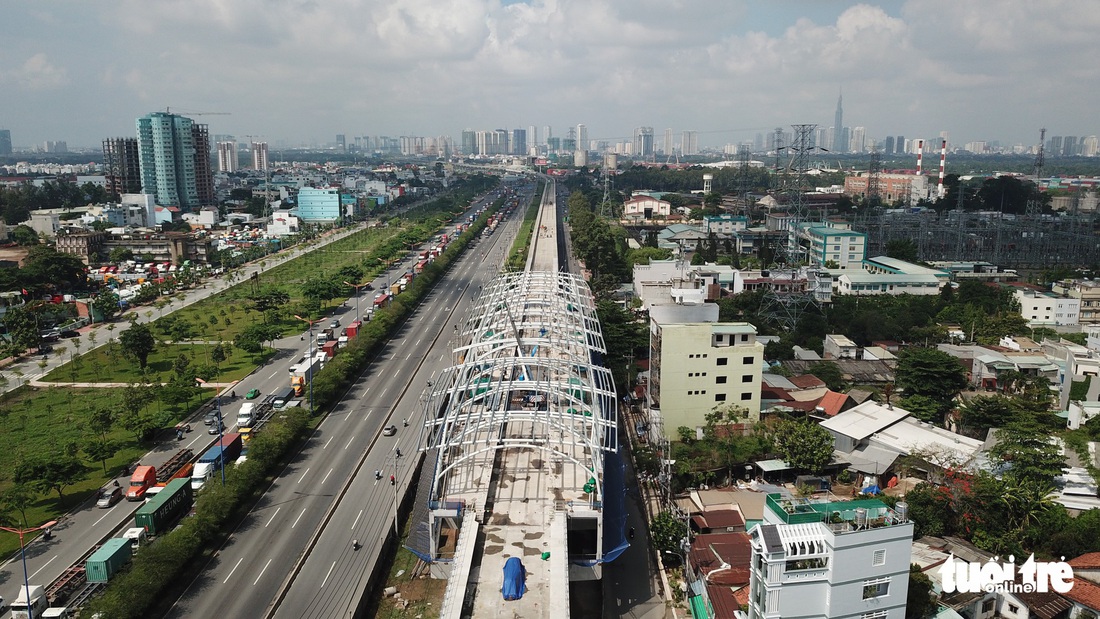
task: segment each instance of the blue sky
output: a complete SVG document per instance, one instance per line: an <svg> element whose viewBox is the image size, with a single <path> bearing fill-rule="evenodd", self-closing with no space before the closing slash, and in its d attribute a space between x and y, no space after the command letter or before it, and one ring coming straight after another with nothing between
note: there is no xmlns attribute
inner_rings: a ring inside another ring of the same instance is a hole
<svg viewBox="0 0 1100 619"><path fill-rule="evenodd" d="M73 146L98 144L105 137L133 134L134 117L159 109L226 112L231 115L202 117L214 132L304 144L332 142L336 134L458 136L461 130L548 126L561 137L569 126L585 123L592 139L629 136L637 126L699 131L700 145L713 147L750 138L762 130L799 123L832 124L837 92L843 87L846 124L879 139L889 135L934 138L946 130L953 144L982 139L1031 145L1044 125L1053 136L1100 134L1093 96L1100 85L1100 14L1093 0L910 0L894 2L715 0L220 0L115 0L109 3L57 0L47 3L6 3L0 26L0 128L10 129L16 146L63 139Z"/></svg>

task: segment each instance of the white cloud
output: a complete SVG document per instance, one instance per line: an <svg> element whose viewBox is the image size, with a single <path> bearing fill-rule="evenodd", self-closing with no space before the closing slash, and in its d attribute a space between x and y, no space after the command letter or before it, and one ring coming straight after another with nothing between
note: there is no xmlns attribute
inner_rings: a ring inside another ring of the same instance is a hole
<svg viewBox="0 0 1100 619"><path fill-rule="evenodd" d="M19 66L7 71L0 69L0 83L14 84L17 89L29 91L38 91L55 89L67 83L67 77L66 70L51 63L46 54L39 52L29 57Z"/></svg>
<svg viewBox="0 0 1100 619"><path fill-rule="evenodd" d="M166 105L233 112L233 117L213 119L211 129L326 142L334 133L456 135L462 129L586 123L593 137L628 136L636 125L700 129L702 141L739 140L761 128L807 122L831 123L837 92L844 89L846 124L865 126L870 136L932 134L945 129L958 138L1027 140L1041 124L1065 133L1100 133L1088 96L1097 87L1100 16L1092 0L908 0L905 4L744 0L416 0L126 0L90 8L74 0L58 1L72 10L46 13L17 5L8 9L20 29L0 26L0 68L0 82L26 92L57 92L47 106L35 97L14 98L12 108L27 125L87 133L69 137L70 143L96 143L100 135L130 129L134 116ZM118 128L57 127L57 119L91 99L119 118Z"/></svg>

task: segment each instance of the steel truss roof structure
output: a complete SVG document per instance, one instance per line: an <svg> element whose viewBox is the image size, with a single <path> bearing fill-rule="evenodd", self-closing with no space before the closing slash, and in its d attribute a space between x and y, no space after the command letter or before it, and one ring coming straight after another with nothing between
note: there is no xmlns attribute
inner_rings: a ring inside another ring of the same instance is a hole
<svg viewBox="0 0 1100 619"><path fill-rule="evenodd" d="M617 451L617 403L611 372L595 363L606 351L591 292L583 279L568 273L542 272L505 273L483 289L465 324L458 334L454 365L446 369L430 389L426 402L428 424L421 446L434 456L431 501L446 501L451 492L447 486L448 475L459 466L483 463L485 453L510 448L541 449L554 458L570 462L586 471L594 489L584 489L594 503L602 497L603 453Z"/></svg>

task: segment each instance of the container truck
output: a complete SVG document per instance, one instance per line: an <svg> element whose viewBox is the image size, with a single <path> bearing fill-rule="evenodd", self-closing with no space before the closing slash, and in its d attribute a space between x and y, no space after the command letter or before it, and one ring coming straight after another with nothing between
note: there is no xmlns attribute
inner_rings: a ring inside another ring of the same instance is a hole
<svg viewBox="0 0 1100 619"><path fill-rule="evenodd" d="M19 592L17 597L12 603L10 607L12 619L30 619L32 612L34 617L41 617L43 613L49 606L44 587L40 585L30 585L29 587L24 585L19 587Z"/></svg>
<svg viewBox="0 0 1100 619"><path fill-rule="evenodd" d="M328 357L331 358L335 356L337 349L338 345L338 341L327 341L321 348L322 352Z"/></svg>
<svg viewBox="0 0 1100 619"><path fill-rule="evenodd" d="M193 490L199 490L214 472L220 471L223 465L236 459L240 454L242 447L242 436L238 433L230 433L223 436L220 442L216 444L200 457L193 469L190 484Z"/></svg>
<svg viewBox="0 0 1100 619"><path fill-rule="evenodd" d="M126 495L127 501L139 501L144 499L147 490L156 484L156 471L154 466L146 465L136 467L131 477L130 483L127 489Z"/></svg>
<svg viewBox="0 0 1100 619"><path fill-rule="evenodd" d="M236 426L239 428L250 428L255 420L254 411L255 403L247 402L242 404L236 419Z"/></svg>
<svg viewBox="0 0 1100 619"><path fill-rule="evenodd" d="M106 583L131 560L132 554L131 539L113 538L107 541L87 559L85 566L87 581L91 583Z"/></svg>
<svg viewBox="0 0 1100 619"><path fill-rule="evenodd" d="M315 376L322 368L323 360L327 357L322 353L315 354L312 360L306 359L294 366L290 367L290 373L291 387L295 395L299 396L303 395L310 379L311 372Z"/></svg>
<svg viewBox="0 0 1100 619"><path fill-rule="evenodd" d="M147 535L154 536L164 533L181 517L189 511L193 502L193 493L189 479L174 479L161 492L135 512L135 524L145 529Z"/></svg>

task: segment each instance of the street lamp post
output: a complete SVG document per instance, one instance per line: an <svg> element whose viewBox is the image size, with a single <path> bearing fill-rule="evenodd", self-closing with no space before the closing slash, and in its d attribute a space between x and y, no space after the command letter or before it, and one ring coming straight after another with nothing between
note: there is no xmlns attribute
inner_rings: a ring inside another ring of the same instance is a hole
<svg viewBox="0 0 1100 619"><path fill-rule="evenodd" d="M28 528L18 528L0 527L0 530L18 534L20 542L20 549L24 574L24 595L27 605L27 615L29 619L34 619L33 613L34 611L32 601L30 597L29 580L25 554L24 535L28 533L50 528L56 525L58 521L50 521L36 527Z"/></svg>
<svg viewBox="0 0 1100 619"><path fill-rule="evenodd" d="M349 282L345 281L343 283L355 289L356 307L356 320L361 322L361 314L359 309L359 305L360 289L370 284L368 283L362 284L353 284Z"/></svg>
<svg viewBox="0 0 1100 619"><path fill-rule="evenodd" d="M309 393L308 395L309 401L309 407L311 418L313 414L312 377L312 369L314 364L313 355L313 340L312 325L320 320L312 321L294 314L294 317L307 323L309 335L307 366L307 377Z"/></svg>
<svg viewBox="0 0 1100 619"><path fill-rule="evenodd" d="M221 405L221 394L215 395L218 436L218 440L217 445L223 448L221 463L221 471L222 485L225 486L225 469L224 446L223 442L224 434L224 423ZM195 379L201 384L205 384L207 382L199 377Z"/></svg>
<svg viewBox="0 0 1100 619"><path fill-rule="evenodd" d="M399 541L398 518L398 502L399 498L398 487L398 478L400 458L398 454L397 446L391 455L393 462L393 469L394 483L392 484L394 491L393 513L394 521L394 529L395 541Z"/></svg>

